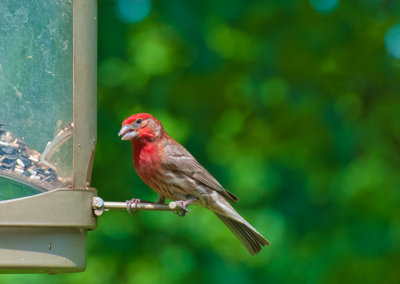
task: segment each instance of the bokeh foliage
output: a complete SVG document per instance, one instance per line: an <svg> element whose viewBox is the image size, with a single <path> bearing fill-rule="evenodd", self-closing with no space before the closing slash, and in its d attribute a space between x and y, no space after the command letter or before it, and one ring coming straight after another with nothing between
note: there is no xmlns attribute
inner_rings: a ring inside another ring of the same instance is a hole
<svg viewBox="0 0 400 284"><path fill-rule="evenodd" d="M153 1L151 13L141 22L129 24L118 19L115 1L99 1L99 130L93 178L93 184L105 200L121 201L135 197L153 201L157 197L135 174L131 160L131 144L116 137L122 120L135 112L150 112L161 120L167 131L181 143L228 189L242 198L235 208L272 242L259 256L251 256L214 215L200 208L195 208L183 219L169 213L145 212L130 216L124 212L109 212L99 219L99 229L89 233L87 271L79 274L52 276L4 276L4 281L87 283L384 283L399 283L400 249L400 169L399 148L400 142L399 61L385 50L384 37L389 28L399 22L399 1L361 0L341 1L334 11L323 13L315 10L309 1L283 0L279 1L213 0L193 1Z"/></svg>

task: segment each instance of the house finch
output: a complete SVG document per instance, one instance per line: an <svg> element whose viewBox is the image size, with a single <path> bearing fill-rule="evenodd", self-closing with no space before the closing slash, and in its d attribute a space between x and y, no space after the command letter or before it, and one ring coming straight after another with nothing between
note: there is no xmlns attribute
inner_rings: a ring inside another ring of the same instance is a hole
<svg viewBox="0 0 400 284"><path fill-rule="evenodd" d="M158 202L163 204L166 198L173 200L181 204L182 208L187 211L186 207L191 203L208 209L215 213L220 220L230 229L243 244L252 255L259 252L263 246L271 244L260 233L235 211L228 201L237 202L238 198L222 187L218 181L181 145L168 135L159 121L150 114L140 113L131 116L125 120L119 133L123 140L131 140L133 147L133 163L138 174L148 186L159 194Z"/></svg>

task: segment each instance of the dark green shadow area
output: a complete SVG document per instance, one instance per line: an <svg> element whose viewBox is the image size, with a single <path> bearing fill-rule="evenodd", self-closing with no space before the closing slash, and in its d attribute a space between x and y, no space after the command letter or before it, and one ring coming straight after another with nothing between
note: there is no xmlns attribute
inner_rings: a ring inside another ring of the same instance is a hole
<svg viewBox="0 0 400 284"><path fill-rule="evenodd" d="M38 189L22 183L13 180L9 178L1 177L0 178L0 200L6 200L24 197L42 193L42 191Z"/></svg>

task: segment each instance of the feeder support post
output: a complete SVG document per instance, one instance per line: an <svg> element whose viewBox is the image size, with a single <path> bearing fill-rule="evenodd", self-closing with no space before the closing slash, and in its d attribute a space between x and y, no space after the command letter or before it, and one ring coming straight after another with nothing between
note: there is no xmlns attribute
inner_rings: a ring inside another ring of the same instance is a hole
<svg viewBox="0 0 400 284"><path fill-rule="evenodd" d="M97 137L97 0L74 0L73 3L73 118L74 122L73 135L73 189L85 189L89 187L90 183L94 153Z"/></svg>

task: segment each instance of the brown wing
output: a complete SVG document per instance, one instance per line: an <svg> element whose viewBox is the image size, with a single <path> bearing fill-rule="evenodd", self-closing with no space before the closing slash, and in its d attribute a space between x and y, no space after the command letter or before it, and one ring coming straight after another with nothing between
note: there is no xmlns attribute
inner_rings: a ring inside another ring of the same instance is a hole
<svg viewBox="0 0 400 284"><path fill-rule="evenodd" d="M168 143L164 148L164 152L168 157L168 162L164 163L163 166L172 170L182 172L188 176L193 178L212 189L220 193L230 201L235 202L239 201L239 198L222 187L218 181L181 145L177 143Z"/></svg>

